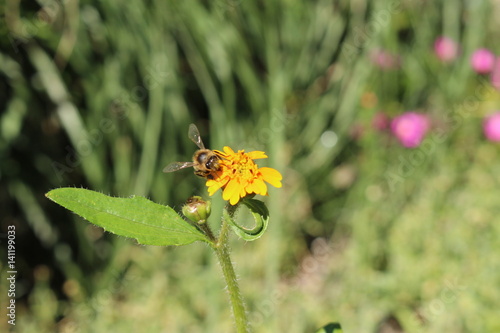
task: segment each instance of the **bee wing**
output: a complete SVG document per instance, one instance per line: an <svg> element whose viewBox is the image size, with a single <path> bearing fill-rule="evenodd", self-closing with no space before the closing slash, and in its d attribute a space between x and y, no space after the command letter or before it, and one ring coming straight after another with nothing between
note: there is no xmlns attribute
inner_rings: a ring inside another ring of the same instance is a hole
<svg viewBox="0 0 500 333"><path fill-rule="evenodd" d="M164 173L174 172L175 171L186 168L194 166L194 163L192 162L175 162L168 164L163 170Z"/></svg>
<svg viewBox="0 0 500 333"><path fill-rule="evenodd" d="M188 137L201 149L205 149L205 147L202 141L201 137L197 128L195 124L190 124L188 133Z"/></svg>

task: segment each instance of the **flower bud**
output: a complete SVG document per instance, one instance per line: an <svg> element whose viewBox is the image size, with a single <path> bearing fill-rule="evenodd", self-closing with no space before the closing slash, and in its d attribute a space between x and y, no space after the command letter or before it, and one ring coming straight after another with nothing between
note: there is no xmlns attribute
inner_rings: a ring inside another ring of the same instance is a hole
<svg viewBox="0 0 500 333"><path fill-rule="evenodd" d="M493 66L490 76L490 80L492 85L495 89L500 90L500 57L498 58L497 58Z"/></svg>
<svg viewBox="0 0 500 333"><path fill-rule="evenodd" d="M204 224L210 215L211 211L211 201L204 201L201 197L197 196L193 196L188 199L185 204L182 208L182 213L190 220L199 224Z"/></svg>
<svg viewBox="0 0 500 333"><path fill-rule="evenodd" d="M480 74L485 74L491 72L495 64L495 55L491 51L487 49L482 48L477 50L472 54L471 59L471 65L474 71Z"/></svg>
<svg viewBox="0 0 500 333"><path fill-rule="evenodd" d="M444 36L437 38L434 44L434 51L436 55L441 61L446 63L451 62L456 59L459 53L459 46L455 41L447 37Z"/></svg>
<svg viewBox="0 0 500 333"><path fill-rule="evenodd" d="M403 146L407 148L413 148L418 147L423 140L430 126L429 118L424 114L419 113L415 112L405 112L392 120L391 125L391 129L393 133Z"/></svg>
<svg viewBox="0 0 500 333"><path fill-rule="evenodd" d="M493 142L500 142L500 112L497 112L485 118L485 119L483 123L483 129L485 137L489 140Z"/></svg>

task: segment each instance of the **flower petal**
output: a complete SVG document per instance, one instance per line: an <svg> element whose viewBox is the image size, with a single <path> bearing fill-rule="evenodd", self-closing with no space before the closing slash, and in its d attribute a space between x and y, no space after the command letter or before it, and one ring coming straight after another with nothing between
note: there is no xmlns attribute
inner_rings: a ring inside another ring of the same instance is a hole
<svg viewBox="0 0 500 333"><path fill-rule="evenodd" d="M208 188L209 195L211 196L218 190L225 185L229 181L229 177L227 177L223 179L219 179L218 181L212 180L207 180L206 185Z"/></svg>
<svg viewBox="0 0 500 333"><path fill-rule="evenodd" d="M282 178L282 175L276 170L272 168L264 167L259 169L259 171L262 176L263 180L267 182L277 188L281 188L282 186L281 182Z"/></svg>
<svg viewBox="0 0 500 333"><path fill-rule="evenodd" d="M229 200L235 196L239 196L239 194L241 190L240 188L241 186L237 179L232 178L227 184L223 192L223 199L227 201L228 200Z"/></svg>
<svg viewBox="0 0 500 333"><path fill-rule="evenodd" d="M234 206L235 205L237 204L240 199L240 196L238 195L233 195L229 200L230 204Z"/></svg>
<svg viewBox="0 0 500 333"><path fill-rule="evenodd" d="M258 151L253 151L245 154L251 159L259 159L268 158L268 156L264 153L266 152Z"/></svg>
<svg viewBox="0 0 500 333"><path fill-rule="evenodd" d="M235 154L233 150L229 147L228 146L224 146L223 148L224 152L228 155L233 155Z"/></svg>
<svg viewBox="0 0 500 333"><path fill-rule="evenodd" d="M254 193L261 195L267 195L267 187L263 180L261 179L255 179L253 183Z"/></svg>
<svg viewBox="0 0 500 333"><path fill-rule="evenodd" d="M240 189L240 193L238 195L238 201L241 198L245 197L247 193L248 193L246 188L245 187L241 187Z"/></svg>
<svg viewBox="0 0 500 333"><path fill-rule="evenodd" d="M213 150L214 153L219 156L223 158L227 158L228 156L227 154L221 151L217 150Z"/></svg>

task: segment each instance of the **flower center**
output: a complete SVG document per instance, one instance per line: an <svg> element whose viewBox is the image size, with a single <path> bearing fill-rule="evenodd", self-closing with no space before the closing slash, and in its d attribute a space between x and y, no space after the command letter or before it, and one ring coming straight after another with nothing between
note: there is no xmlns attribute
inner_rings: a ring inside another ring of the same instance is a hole
<svg viewBox="0 0 500 333"><path fill-rule="evenodd" d="M257 166L252 159L249 158L242 153L241 153L240 157L237 161L233 162L233 169L235 174L238 174L239 177L247 179L251 179L255 177L255 173L257 170Z"/></svg>

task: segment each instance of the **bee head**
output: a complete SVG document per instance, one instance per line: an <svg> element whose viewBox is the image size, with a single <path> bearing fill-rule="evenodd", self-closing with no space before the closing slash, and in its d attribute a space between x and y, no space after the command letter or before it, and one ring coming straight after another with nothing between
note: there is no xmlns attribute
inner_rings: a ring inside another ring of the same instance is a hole
<svg viewBox="0 0 500 333"><path fill-rule="evenodd" d="M199 164L205 165L209 159L208 157L208 153L204 152L200 153L197 157L197 160Z"/></svg>

